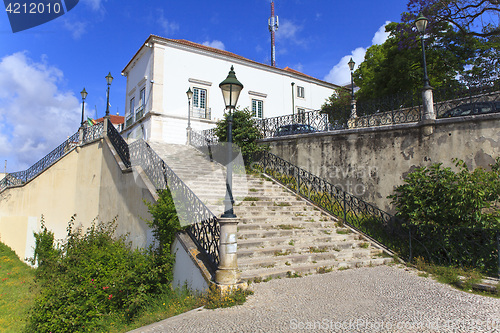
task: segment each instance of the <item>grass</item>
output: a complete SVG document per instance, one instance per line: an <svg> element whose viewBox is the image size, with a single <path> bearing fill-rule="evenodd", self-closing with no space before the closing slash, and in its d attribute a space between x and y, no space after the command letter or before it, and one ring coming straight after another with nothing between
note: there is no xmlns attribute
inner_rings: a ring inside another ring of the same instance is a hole
<svg viewBox="0 0 500 333"><path fill-rule="evenodd" d="M287 271L286 275L288 279L289 278L295 278L302 277L302 275L298 273L294 272L292 273L291 271Z"/></svg>
<svg viewBox="0 0 500 333"><path fill-rule="evenodd" d="M473 285L481 282L484 277L481 273L474 269L466 269L458 267L442 266L437 265L425 262L425 260L421 257L417 257L413 262L413 266L420 271L417 275L424 277L432 276L438 282L454 286L454 287L463 291L475 293L482 295L491 296L500 298L500 290L498 285L496 294L482 291L478 291L474 289Z"/></svg>
<svg viewBox="0 0 500 333"><path fill-rule="evenodd" d="M30 308L34 303L34 299L37 294L37 290L34 280L35 270L27 265L18 258L14 251L4 244L0 242L0 332L11 333L17 333L24 332ZM103 317L102 321L111 333L125 332L157 322L202 306L209 309L221 307L228 307L245 303L247 295L252 295L251 291L236 290L231 293L221 294L217 291L212 289L207 293L202 295L194 295L184 288L175 292L170 292L150 299L145 309L132 323L124 321L122 316L111 314Z"/></svg>
<svg viewBox="0 0 500 333"><path fill-rule="evenodd" d="M328 251L329 250L325 247L320 248L318 247L309 247L309 252L312 253L323 253Z"/></svg>
<svg viewBox="0 0 500 333"><path fill-rule="evenodd" d="M346 229L337 229L336 232L338 234L349 234L351 233L350 230Z"/></svg>
<svg viewBox="0 0 500 333"><path fill-rule="evenodd" d="M293 239L291 240L290 240L288 244L291 246L294 246L295 242Z"/></svg>
<svg viewBox="0 0 500 333"><path fill-rule="evenodd" d="M276 206L284 207L293 206L290 203L286 202L278 202L280 203L274 202L273 205Z"/></svg>
<svg viewBox="0 0 500 333"><path fill-rule="evenodd" d="M370 245L370 243L366 242L360 244L360 248L362 248L367 249Z"/></svg>
<svg viewBox="0 0 500 333"><path fill-rule="evenodd" d="M316 270L318 274L323 274L328 273L333 271L333 268L331 267L324 266L322 267L317 268L317 270Z"/></svg>
<svg viewBox="0 0 500 333"><path fill-rule="evenodd" d="M289 250L285 250L287 251L276 251L274 252L274 256L286 256L291 254L291 251Z"/></svg>
<svg viewBox="0 0 500 333"><path fill-rule="evenodd" d="M296 226L288 224L281 224L276 227L279 229L285 230L300 229L305 229L304 227Z"/></svg>
<svg viewBox="0 0 500 333"><path fill-rule="evenodd" d="M35 270L27 265L18 258L14 251L0 242L0 332L22 332L26 322L28 311L33 303L33 295L36 294L36 289L34 289L34 274Z"/></svg>
<svg viewBox="0 0 500 333"><path fill-rule="evenodd" d="M260 198L256 197L246 197L241 201L260 201Z"/></svg>

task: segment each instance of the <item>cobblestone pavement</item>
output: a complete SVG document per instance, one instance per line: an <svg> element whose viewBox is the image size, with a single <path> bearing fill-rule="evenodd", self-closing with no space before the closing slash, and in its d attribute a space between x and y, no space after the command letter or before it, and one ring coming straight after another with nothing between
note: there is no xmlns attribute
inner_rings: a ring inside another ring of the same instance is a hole
<svg viewBox="0 0 500 333"><path fill-rule="evenodd" d="M430 278L419 277L415 271L402 267L379 266L353 269L303 277L282 279L251 285L255 293L249 297L244 305L231 308L211 310L203 309L196 310L132 331L133 333L174 332L336 332L500 332L500 299L465 293L434 281Z"/></svg>

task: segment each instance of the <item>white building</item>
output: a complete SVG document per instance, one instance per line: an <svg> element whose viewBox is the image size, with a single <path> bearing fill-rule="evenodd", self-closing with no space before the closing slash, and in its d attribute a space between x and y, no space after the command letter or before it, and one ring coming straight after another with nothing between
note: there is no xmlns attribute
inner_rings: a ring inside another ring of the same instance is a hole
<svg viewBox="0 0 500 333"><path fill-rule="evenodd" d="M253 111L256 117L266 118L319 109L328 97L339 87L288 68L282 69L259 63L229 52L184 40L168 39L151 35L141 47L122 71L127 78L125 124L123 133L124 137L132 139L139 138L150 140L181 144L186 143L188 116L188 100L186 92L189 88L194 92L191 105L191 127L196 131L215 127L216 121L222 118L224 113L224 102L219 85L227 76L232 65L238 79L244 86L238 101L239 108L248 108Z"/></svg>

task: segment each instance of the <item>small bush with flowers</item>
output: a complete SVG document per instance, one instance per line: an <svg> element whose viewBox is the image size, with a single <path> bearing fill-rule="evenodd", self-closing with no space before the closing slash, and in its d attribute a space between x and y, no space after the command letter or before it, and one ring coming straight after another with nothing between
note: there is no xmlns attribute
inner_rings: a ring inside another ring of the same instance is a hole
<svg viewBox="0 0 500 333"><path fill-rule="evenodd" d="M122 312L125 319L129 320L137 315L150 297L168 291L169 287L168 274L163 274L172 270L173 256L162 256L160 263L154 251L133 249L125 237L115 237L116 221L94 224L84 232L80 229L73 229L74 217L68 225L68 238L61 246L55 247L53 234L43 224L41 232L36 235L37 245L44 244L43 251L35 251L35 259L39 265L36 274L36 282L40 287L40 294L36 297L35 304L31 311L27 330L31 332L73 332L92 331L100 328L99 323L104 317L112 313ZM46 245L51 242L51 249Z"/></svg>

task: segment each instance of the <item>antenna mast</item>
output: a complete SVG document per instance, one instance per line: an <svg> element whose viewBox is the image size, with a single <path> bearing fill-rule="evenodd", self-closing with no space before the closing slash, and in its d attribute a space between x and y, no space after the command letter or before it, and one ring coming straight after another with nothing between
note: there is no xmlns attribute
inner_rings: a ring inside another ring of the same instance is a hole
<svg viewBox="0 0 500 333"><path fill-rule="evenodd" d="M268 21L269 30L271 33L271 66L276 67L275 52L275 33L278 29L279 23L278 16L275 16L274 5L274 0L271 0L271 16Z"/></svg>

